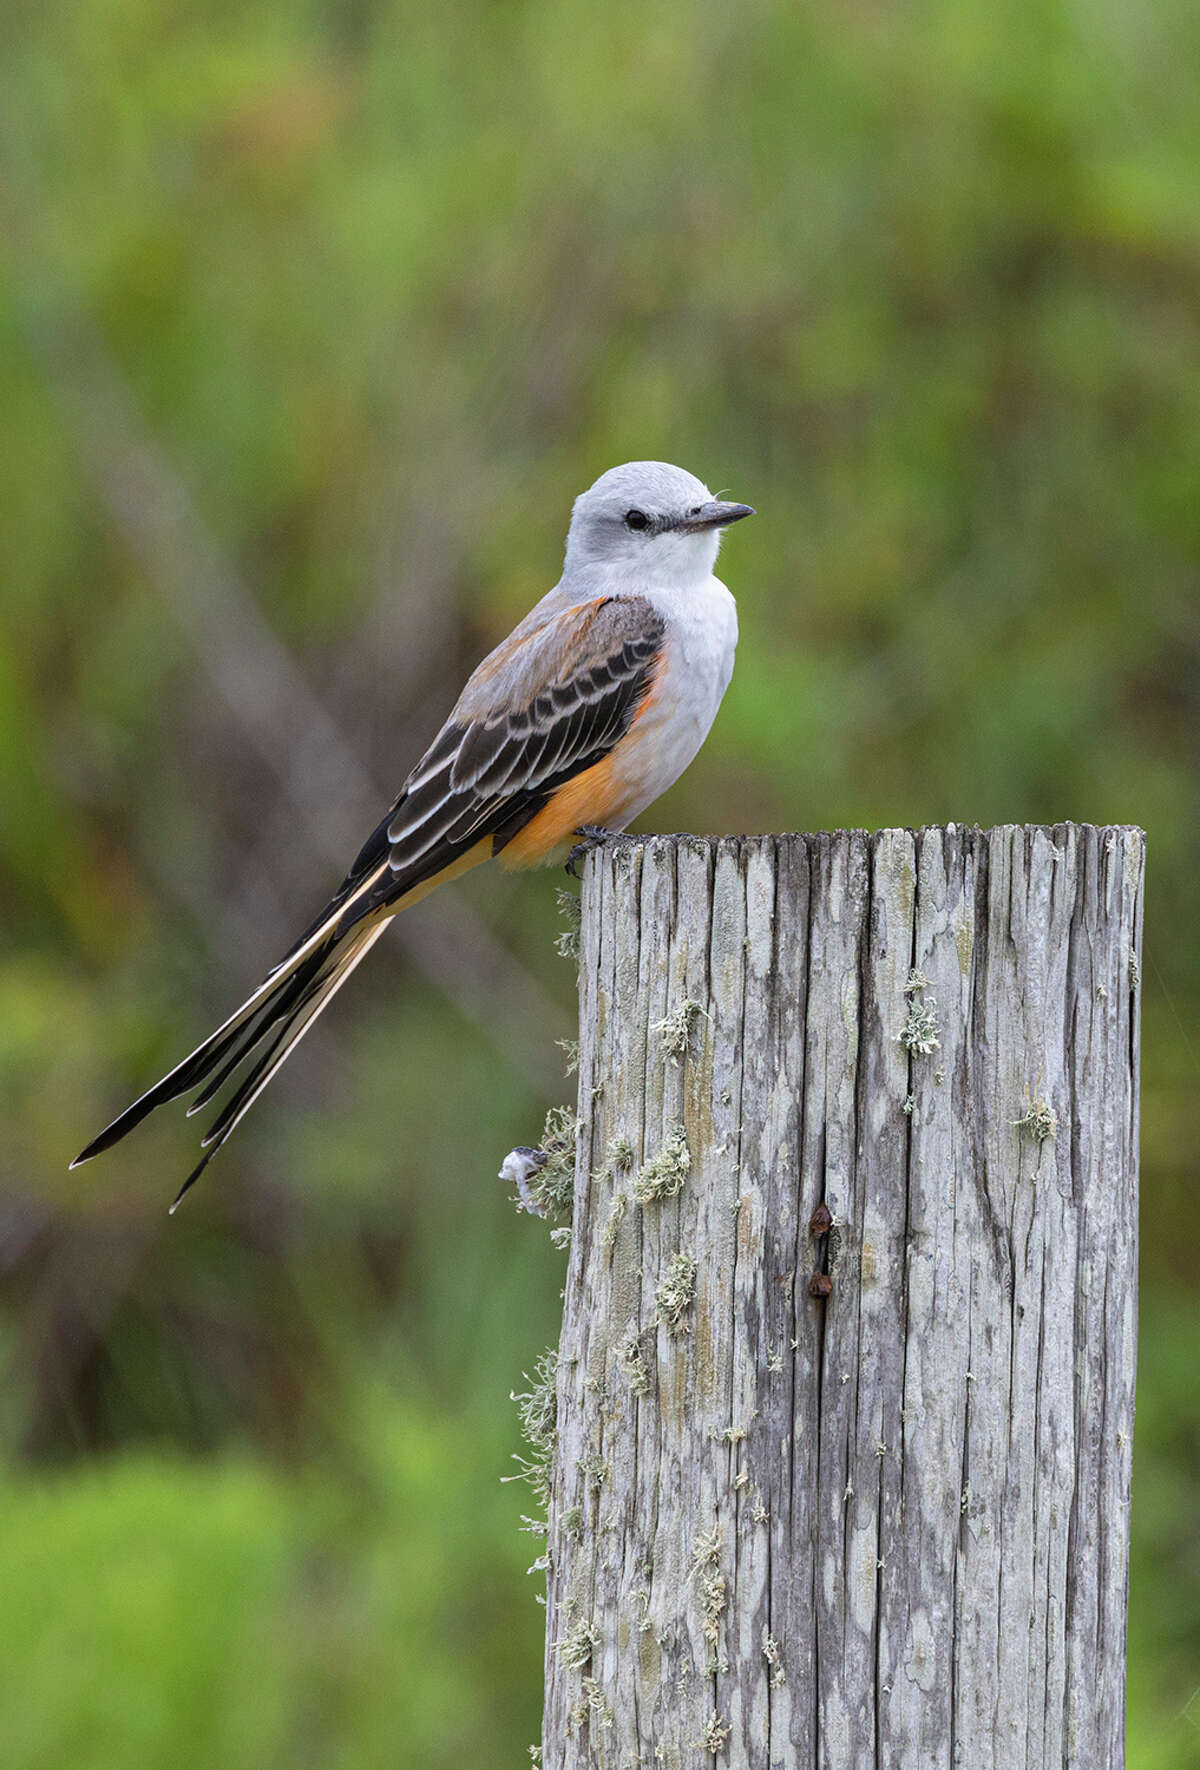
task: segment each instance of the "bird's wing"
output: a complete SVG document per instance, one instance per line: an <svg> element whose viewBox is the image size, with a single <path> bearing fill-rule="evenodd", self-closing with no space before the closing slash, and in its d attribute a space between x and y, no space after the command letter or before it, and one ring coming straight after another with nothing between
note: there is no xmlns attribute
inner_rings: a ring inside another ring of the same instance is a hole
<svg viewBox="0 0 1200 1770"><path fill-rule="evenodd" d="M487 853L471 853L489 840L495 853L545 805L559 786L606 756L628 728L652 685L663 650L665 623L649 602L640 598L597 599L524 624L475 671L448 721L363 849L334 898L246 1002L188 1057L115 1119L76 1159L75 1166L114 1144L157 1106L203 1083L191 1112L207 1103L255 1049L259 1057L203 1139L205 1154L176 1199L182 1197L325 1005L383 930L383 917L412 891Z"/></svg>
<svg viewBox="0 0 1200 1770"><path fill-rule="evenodd" d="M445 726L407 779L400 796L362 850L339 894L355 919L431 880L483 839L491 838L496 853L546 804L558 786L602 759L626 732L651 687L663 652L665 620L646 598L598 598L565 609L532 628L523 626L483 661L469 681ZM386 861L386 872L361 889Z"/></svg>

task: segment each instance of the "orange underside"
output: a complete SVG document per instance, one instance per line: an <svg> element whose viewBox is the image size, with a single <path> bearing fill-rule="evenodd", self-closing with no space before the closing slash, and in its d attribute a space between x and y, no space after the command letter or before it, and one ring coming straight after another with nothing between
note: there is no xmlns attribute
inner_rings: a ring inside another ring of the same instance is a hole
<svg viewBox="0 0 1200 1770"><path fill-rule="evenodd" d="M545 807L510 840L498 858L504 869L520 869L534 867L565 856L578 839L576 833L583 824L606 826L614 819L621 820L625 790L616 778L611 754L571 779L558 789Z"/></svg>

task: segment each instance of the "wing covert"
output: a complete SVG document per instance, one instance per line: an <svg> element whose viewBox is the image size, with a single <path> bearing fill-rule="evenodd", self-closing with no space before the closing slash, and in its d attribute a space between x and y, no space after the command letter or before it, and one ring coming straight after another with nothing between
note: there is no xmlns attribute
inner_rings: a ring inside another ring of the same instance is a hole
<svg viewBox="0 0 1200 1770"><path fill-rule="evenodd" d="M650 687L663 648L665 620L644 598L615 598L568 608L515 645L511 641L490 656L473 676L443 731L413 772L385 827L392 882L388 897L399 895L439 871L480 838L493 836L497 852L546 803L557 786L601 760L627 730Z"/></svg>

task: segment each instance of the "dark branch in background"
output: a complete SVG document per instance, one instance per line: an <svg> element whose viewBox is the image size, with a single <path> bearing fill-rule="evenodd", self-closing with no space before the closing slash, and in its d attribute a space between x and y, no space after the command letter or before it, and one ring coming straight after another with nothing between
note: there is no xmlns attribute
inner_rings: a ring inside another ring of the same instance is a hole
<svg viewBox="0 0 1200 1770"><path fill-rule="evenodd" d="M337 722L271 627L196 509L181 478L151 434L99 335L85 320L59 318L30 328L37 354L70 427L90 484L117 531L194 649L197 658L243 735L278 782L293 846L302 834L339 875L395 794L374 781ZM409 961L513 1064L518 1051L523 1078L544 1090L558 1086L556 1066L546 1057L563 1014L524 966L507 951L459 896L451 908L422 905L419 923L402 916L395 925Z"/></svg>

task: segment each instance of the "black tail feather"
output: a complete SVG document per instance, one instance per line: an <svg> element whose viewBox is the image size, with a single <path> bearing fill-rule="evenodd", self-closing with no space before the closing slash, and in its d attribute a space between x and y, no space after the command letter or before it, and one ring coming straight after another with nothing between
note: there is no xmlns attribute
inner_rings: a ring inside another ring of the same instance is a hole
<svg viewBox="0 0 1200 1770"><path fill-rule="evenodd" d="M340 930L337 926L290 971L283 971L272 986L263 986L214 1034L105 1128L80 1154L73 1167L112 1146L159 1105L203 1084L190 1110L195 1111L206 1105L253 1052L258 1056L202 1138L203 1155L181 1187L170 1207L172 1214L301 1037L383 931L386 922Z"/></svg>
<svg viewBox="0 0 1200 1770"><path fill-rule="evenodd" d="M295 978L296 991L288 990L288 1007L281 1007L253 1033L240 1055L245 1056L257 1045L272 1024L281 1019L282 1023L201 1139L205 1153L183 1185L170 1208L172 1214L212 1158L226 1142L246 1112L308 1028L382 932L384 924L379 923L354 940L344 952L336 952L331 948L316 973L302 982Z"/></svg>
<svg viewBox="0 0 1200 1770"><path fill-rule="evenodd" d="M169 1208L168 1215L174 1215L184 1197L198 1179L216 1152L215 1148L205 1153L183 1183Z"/></svg>
<svg viewBox="0 0 1200 1770"><path fill-rule="evenodd" d="M290 1013L323 970L339 939L336 930L291 973L280 976L277 985L254 1004L259 991L192 1053L114 1119L70 1162L73 1169L114 1146L158 1107L205 1083L217 1071L216 1081L206 1086L196 1105L204 1104L278 1019Z"/></svg>
<svg viewBox="0 0 1200 1770"><path fill-rule="evenodd" d="M292 1016L318 985L334 947L333 941L319 950L280 989L277 995L268 998L258 1016L230 1034L211 1058L215 1064L231 1046L229 1057L206 1082L186 1111L189 1118L209 1103L273 1025Z"/></svg>
<svg viewBox="0 0 1200 1770"><path fill-rule="evenodd" d="M385 858L373 871L353 872L331 903L245 1002L195 1050L105 1127L69 1165L74 1168L114 1146L159 1106L199 1087L191 1112L206 1105L275 1026L280 1028L203 1140L204 1156L185 1182L171 1208L175 1208L306 1029L372 945L386 923L372 913L386 907L394 893L380 895L382 875L392 878ZM375 851L370 843L360 859L364 862ZM382 839L378 830L372 844Z"/></svg>
<svg viewBox="0 0 1200 1770"><path fill-rule="evenodd" d="M201 1148L219 1147L231 1130L244 1105L248 1102L258 1082L270 1066L280 1048L291 1032L296 1016L289 1017L262 1050L235 1090L201 1138Z"/></svg>

